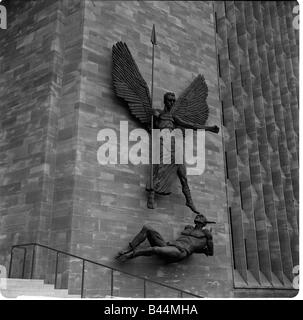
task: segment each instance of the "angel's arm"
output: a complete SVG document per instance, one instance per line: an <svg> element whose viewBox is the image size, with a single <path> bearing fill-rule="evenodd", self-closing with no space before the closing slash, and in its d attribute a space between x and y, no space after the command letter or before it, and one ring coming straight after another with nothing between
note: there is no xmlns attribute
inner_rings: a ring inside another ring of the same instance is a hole
<svg viewBox="0 0 303 320"><path fill-rule="evenodd" d="M188 120L181 119L179 116L175 115L174 118L176 124L182 127L196 130L199 129L203 129L206 131L217 133L219 132L219 127L217 126L209 126L201 125L197 123L192 122Z"/></svg>

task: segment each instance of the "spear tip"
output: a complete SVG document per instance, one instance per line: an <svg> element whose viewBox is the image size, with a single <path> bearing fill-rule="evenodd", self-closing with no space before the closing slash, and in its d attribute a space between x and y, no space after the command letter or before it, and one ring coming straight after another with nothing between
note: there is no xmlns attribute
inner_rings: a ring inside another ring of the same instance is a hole
<svg viewBox="0 0 303 320"><path fill-rule="evenodd" d="M155 28L155 24L153 24L153 27L151 37L151 41L153 45L157 45L156 32Z"/></svg>

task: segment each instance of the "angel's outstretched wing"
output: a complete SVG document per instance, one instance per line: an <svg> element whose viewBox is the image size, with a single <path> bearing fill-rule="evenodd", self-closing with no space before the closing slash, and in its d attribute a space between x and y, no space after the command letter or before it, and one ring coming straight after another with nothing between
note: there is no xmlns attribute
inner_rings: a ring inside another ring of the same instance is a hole
<svg viewBox="0 0 303 320"><path fill-rule="evenodd" d="M132 114L144 124L150 124L152 112L151 101L149 89L139 70L137 65L132 56L126 44L118 41L113 47L112 51L113 67L112 72L114 92L115 92L117 96L123 98L127 103Z"/></svg>
<svg viewBox="0 0 303 320"><path fill-rule="evenodd" d="M198 75L195 79L190 85L178 99L175 104L172 112L174 116L180 119L184 122L195 123L204 126L208 118L209 113L209 109L206 101L208 94L208 88L204 78L202 75Z"/></svg>

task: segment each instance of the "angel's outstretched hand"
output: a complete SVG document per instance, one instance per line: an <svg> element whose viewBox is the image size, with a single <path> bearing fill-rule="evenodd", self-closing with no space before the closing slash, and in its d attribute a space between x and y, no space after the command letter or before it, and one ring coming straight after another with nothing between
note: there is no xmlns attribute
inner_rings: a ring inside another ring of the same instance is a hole
<svg viewBox="0 0 303 320"><path fill-rule="evenodd" d="M215 126L208 127L210 128L207 130L217 134L219 131L219 127L215 125Z"/></svg>

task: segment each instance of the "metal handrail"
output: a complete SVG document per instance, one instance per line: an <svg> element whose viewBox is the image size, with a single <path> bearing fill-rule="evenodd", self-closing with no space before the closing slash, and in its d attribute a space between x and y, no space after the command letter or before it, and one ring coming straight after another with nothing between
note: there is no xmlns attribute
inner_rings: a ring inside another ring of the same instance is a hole
<svg viewBox="0 0 303 320"><path fill-rule="evenodd" d="M13 259L14 249L20 249L24 250L23 261L22 278L24 278L25 268L25 263L27 255L27 249L24 247L33 246L33 251L31 267L30 278L31 279L33 278L33 274L35 254L35 250L37 246L47 249L51 251L56 252L56 262L55 279L55 283L54 285L56 289L57 281L59 254L64 255L78 259L82 261L82 267L81 290L81 298L84 298L85 270L85 262L89 263L103 267L111 270L111 296L113 296L113 272L116 271L134 277L138 279L143 280L144 292L144 299L146 296L146 282L148 282L180 292L180 297L182 298L184 294L199 298L203 298L203 297L181 289L173 287L169 285L158 282L154 280L147 279L147 278L130 273L114 267L108 266L98 262L85 258L60 250L44 245L37 243L27 243L25 244L21 244L15 245L11 247L11 254L8 277L11 278Z"/></svg>

